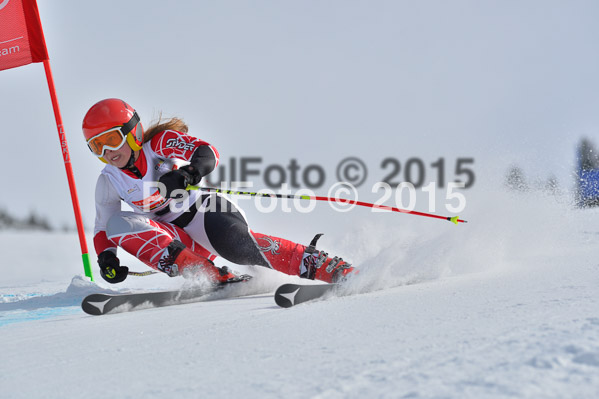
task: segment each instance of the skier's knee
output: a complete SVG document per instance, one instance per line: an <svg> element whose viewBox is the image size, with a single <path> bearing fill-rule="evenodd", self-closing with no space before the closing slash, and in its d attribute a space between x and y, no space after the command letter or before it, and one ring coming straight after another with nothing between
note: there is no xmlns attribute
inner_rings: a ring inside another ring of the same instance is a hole
<svg viewBox="0 0 599 399"><path fill-rule="evenodd" d="M145 217L136 214L132 212L118 212L111 216L107 223L106 232L108 237L111 237L128 233L147 230L148 226Z"/></svg>

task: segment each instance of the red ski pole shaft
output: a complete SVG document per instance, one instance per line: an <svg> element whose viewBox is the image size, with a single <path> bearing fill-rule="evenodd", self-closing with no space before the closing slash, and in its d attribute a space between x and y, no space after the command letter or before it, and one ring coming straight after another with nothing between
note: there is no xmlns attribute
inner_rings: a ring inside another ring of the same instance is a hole
<svg viewBox="0 0 599 399"><path fill-rule="evenodd" d="M375 204L359 201L340 198L322 197L311 197L311 199L323 201L336 202L340 203L344 203L377 209L385 210L389 211L409 214L433 218L446 220L456 223L467 223L467 221L458 218L457 216L453 217L449 217L427 213L407 210L399 208Z"/></svg>
<svg viewBox="0 0 599 399"><path fill-rule="evenodd" d="M279 198L312 200L351 204L370 208L386 210L394 212L403 213L439 219L450 221L457 225L459 223L467 223L467 221L461 219L457 216L451 217L442 216L423 212L413 211L397 208L348 199L319 196L313 196L286 194L281 194L257 192L252 192L225 190L215 188L194 186L190 185L186 188L189 190L198 190L235 195L245 195L259 197Z"/></svg>

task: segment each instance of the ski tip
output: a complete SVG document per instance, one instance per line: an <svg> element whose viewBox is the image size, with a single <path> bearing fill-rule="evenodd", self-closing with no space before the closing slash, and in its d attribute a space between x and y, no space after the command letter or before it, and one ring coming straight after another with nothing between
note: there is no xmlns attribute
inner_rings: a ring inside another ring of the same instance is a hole
<svg viewBox="0 0 599 399"><path fill-rule="evenodd" d="M299 286L295 284L283 284L276 290L274 298L277 305L283 308L289 308L295 305L295 296L299 290Z"/></svg>
<svg viewBox="0 0 599 399"><path fill-rule="evenodd" d="M107 296L102 294L92 294L85 297L81 304L81 307L84 312L90 315L98 316L104 314L104 308L110 299L111 298Z"/></svg>

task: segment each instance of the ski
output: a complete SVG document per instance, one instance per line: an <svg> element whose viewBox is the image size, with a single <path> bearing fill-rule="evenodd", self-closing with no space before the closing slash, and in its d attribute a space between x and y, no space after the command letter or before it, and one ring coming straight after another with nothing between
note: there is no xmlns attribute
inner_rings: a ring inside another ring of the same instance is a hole
<svg viewBox="0 0 599 399"><path fill-rule="evenodd" d="M274 296L275 301L277 305L284 308L288 308L298 304L319 298L332 291L339 285L337 284L316 284L310 285L288 284L284 284L277 289Z"/></svg>
<svg viewBox="0 0 599 399"><path fill-rule="evenodd" d="M91 294L84 298L81 304L83 311L88 314L97 316L106 314L114 310L119 307L123 307L123 311L130 311L137 310L142 305L149 305L149 307L161 307L175 305L203 297L222 289L233 283L247 281L252 277L244 275L237 280L231 282L210 287L186 290L179 290L155 292L144 292L125 294Z"/></svg>

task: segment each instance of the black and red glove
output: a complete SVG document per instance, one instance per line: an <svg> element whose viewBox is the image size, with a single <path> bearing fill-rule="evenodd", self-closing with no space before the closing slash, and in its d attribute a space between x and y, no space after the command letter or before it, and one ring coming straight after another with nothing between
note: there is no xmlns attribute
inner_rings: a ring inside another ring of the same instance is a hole
<svg viewBox="0 0 599 399"><path fill-rule="evenodd" d="M124 266L120 266L120 261L113 251L109 250L106 250L98 255L98 262L100 269L100 273L103 279L108 282L112 284L119 283L125 280L128 274L128 267Z"/></svg>
<svg viewBox="0 0 599 399"><path fill-rule="evenodd" d="M187 165L179 168L179 169L168 172L159 178L159 183L164 185L166 192L164 196L166 198L183 198L183 193L172 194L176 190L186 190L188 185L195 185L199 183L202 177L197 168L192 165Z"/></svg>

